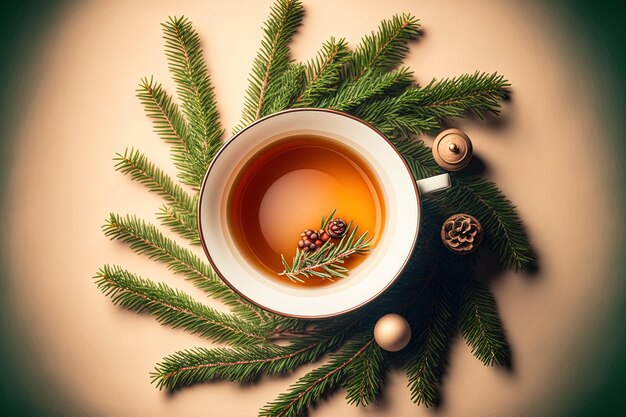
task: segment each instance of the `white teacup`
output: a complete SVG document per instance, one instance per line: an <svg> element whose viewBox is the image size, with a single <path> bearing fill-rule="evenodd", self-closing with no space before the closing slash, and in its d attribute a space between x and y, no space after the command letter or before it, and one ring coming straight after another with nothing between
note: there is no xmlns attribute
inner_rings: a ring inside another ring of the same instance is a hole
<svg viewBox="0 0 626 417"><path fill-rule="evenodd" d="M202 245L212 265L223 281L244 298L263 309L287 316L302 318L323 318L349 312L372 301L392 284L404 269L417 241L420 221L420 196L450 187L450 178L447 173L415 182L406 162L384 135L367 123L347 114L324 109L293 109L270 115L253 123L231 138L221 149L208 169L201 189L198 212L199 228ZM263 148L275 141L302 134L316 135L339 141L370 163L380 182L387 210L384 228L375 248L359 266L350 271L349 276L330 285L318 287L298 287L270 279L248 262L236 245L227 225L227 199L239 170Z"/></svg>

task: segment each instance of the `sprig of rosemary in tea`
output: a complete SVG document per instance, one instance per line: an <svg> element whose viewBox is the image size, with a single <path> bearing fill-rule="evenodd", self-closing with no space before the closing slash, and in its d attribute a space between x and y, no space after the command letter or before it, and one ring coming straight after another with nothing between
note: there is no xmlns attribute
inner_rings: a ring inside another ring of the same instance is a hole
<svg viewBox="0 0 626 417"><path fill-rule="evenodd" d="M358 226L352 227L352 221L350 221L347 228L347 232L336 244L331 240L326 241L323 245L313 252L306 252L298 248L290 266L284 257L281 253L281 260L285 270L278 275L286 276L291 280L295 282L304 282L302 277L306 278L317 277L333 281L337 278L346 278L349 270L342 265L346 259L355 254L363 254L370 251L372 238L368 238L368 232L358 235ZM322 217L321 225L321 229L324 230L334 217L336 210L333 210L328 217Z"/></svg>

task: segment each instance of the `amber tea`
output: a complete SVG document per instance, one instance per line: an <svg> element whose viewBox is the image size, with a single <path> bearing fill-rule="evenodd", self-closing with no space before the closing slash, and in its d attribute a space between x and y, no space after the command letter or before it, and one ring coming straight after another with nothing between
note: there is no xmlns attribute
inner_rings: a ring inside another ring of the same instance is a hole
<svg viewBox="0 0 626 417"><path fill-rule="evenodd" d="M291 261L296 251L303 232L307 229L315 231L320 227L321 218L336 208L335 218L340 218L359 226L359 234L367 231L373 249L382 234L385 221L385 204L381 187L376 174L367 161L350 149L338 142L324 137L309 135L301 135L285 138L261 150L247 162L235 180L228 199L228 226L235 243L248 261L267 276L286 282L292 282L286 277L278 274L284 269L281 259L281 254ZM343 266L352 271L367 257L368 253L348 257ZM334 282L320 277L309 277L296 285L317 286Z"/></svg>

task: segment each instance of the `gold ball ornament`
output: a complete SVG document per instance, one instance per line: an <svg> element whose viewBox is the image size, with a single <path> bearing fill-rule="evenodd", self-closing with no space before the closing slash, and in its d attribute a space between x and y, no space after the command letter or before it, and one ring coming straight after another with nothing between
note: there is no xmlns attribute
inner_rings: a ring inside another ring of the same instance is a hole
<svg viewBox="0 0 626 417"><path fill-rule="evenodd" d="M407 346L411 337L411 329L409 323L400 315L391 313L383 316L378 320L374 328L374 338L378 345L383 349L390 352L396 352L401 350Z"/></svg>
<svg viewBox="0 0 626 417"><path fill-rule="evenodd" d="M436 138L432 147L433 157L439 166L448 171L457 171L466 167L471 160L473 150L472 143L468 136L462 131L458 129L448 129L441 132Z"/></svg>
<svg viewBox="0 0 626 417"><path fill-rule="evenodd" d="M456 253L463 254L467 254L473 252L480 244L483 238L483 229L479 221L474 217L468 214L456 214L448 218L443 224L441 230L441 237L442 241L447 248Z"/></svg>

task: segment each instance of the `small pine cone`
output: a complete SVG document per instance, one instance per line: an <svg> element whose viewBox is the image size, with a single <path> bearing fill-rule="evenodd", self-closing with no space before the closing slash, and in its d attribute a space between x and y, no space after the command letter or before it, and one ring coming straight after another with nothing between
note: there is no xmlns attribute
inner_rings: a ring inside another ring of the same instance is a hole
<svg viewBox="0 0 626 417"><path fill-rule="evenodd" d="M444 245L454 252L464 254L470 253L476 249L482 240L483 236L482 226L476 218L467 214L456 214L447 219L444 223L441 230L441 237Z"/></svg>
<svg viewBox="0 0 626 417"><path fill-rule="evenodd" d="M314 231L310 229L307 229L300 235L300 239L298 243L298 247L305 252L313 252L323 245L326 240L328 240L328 235L322 231ZM324 241L324 236L326 238Z"/></svg>
<svg viewBox="0 0 626 417"><path fill-rule="evenodd" d="M326 227L326 231L328 235L332 238L338 239L344 236L347 231L347 223L343 219L337 218L328 223Z"/></svg>

